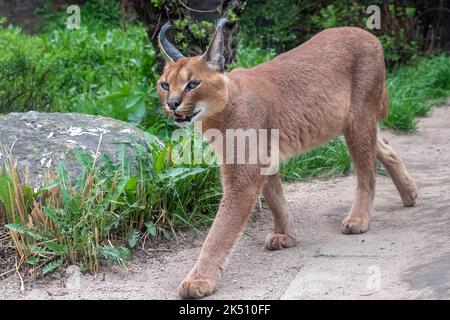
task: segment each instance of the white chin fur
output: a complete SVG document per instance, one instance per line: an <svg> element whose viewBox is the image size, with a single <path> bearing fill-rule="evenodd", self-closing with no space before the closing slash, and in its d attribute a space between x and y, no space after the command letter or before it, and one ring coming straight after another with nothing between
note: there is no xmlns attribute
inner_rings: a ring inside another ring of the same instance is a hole
<svg viewBox="0 0 450 320"><path fill-rule="evenodd" d="M200 107L197 105L196 109L195 109L197 113L198 110L198 114L193 117L190 122L191 123L192 123L201 118L203 115L205 111L205 108L201 107Z"/></svg>

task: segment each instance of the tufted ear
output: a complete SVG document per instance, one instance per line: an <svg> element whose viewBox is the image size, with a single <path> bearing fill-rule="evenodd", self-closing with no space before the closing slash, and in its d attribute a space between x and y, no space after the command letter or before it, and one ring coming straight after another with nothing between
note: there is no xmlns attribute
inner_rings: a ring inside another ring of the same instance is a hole
<svg viewBox="0 0 450 320"><path fill-rule="evenodd" d="M220 72L224 72L225 64L225 59L223 55L224 47L224 42L223 29L224 25L228 22L226 18L223 18L218 21L216 29L211 42L208 48L202 57L207 63L210 67Z"/></svg>

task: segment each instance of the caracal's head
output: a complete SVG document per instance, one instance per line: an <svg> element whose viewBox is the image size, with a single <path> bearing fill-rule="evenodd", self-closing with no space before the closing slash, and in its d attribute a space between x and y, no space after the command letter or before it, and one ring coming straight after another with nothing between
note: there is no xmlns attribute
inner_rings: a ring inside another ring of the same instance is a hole
<svg viewBox="0 0 450 320"><path fill-rule="evenodd" d="M223 36L222 29L227 20L221 19L218 24L211 43L206 51L202 56L188 57L183 56L167 39L165 33L172 26L168 23L162 27L159 36L159 42L161 51L165 57L166 63L164 71L157 84L159 96L165 112L169 115L174 117L175 121L178 125L187 125L206 117L213 117L224 109L228 100L228 93L224 68L223 45Z"/></svg>

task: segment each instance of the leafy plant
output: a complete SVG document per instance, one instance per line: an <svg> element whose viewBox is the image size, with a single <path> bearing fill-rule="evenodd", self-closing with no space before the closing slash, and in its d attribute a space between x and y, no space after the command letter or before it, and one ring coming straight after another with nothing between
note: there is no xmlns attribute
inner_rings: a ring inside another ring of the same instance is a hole
<svg viewBox="0 0 450 320"><path fill-rule="evenodd" d="M91 156L82 150L75 150L75 156L82 169L80 175L72 182L63 163L58 164L56 172L48 174L44 186L35 192L29 185L27 174L22 182L15 163L11 156L4 150L8 162L0 173L0 200L6 213L6 226L10 231L14 245L22 261L47 273L68 262L81 265L82 269L96 272L101 261L122 265L130 256L130 248L135 247L142 235L172 239L176 227L183 226L195 227L210 222L221 195L217 169L204 164L187 166L177 166L170 159L172 142L163 143L149 133L146 145L136 144L136 159L126 157L125 145L120 153L118 163L113 163L112 159L104 154L97 164Z"/></svg>

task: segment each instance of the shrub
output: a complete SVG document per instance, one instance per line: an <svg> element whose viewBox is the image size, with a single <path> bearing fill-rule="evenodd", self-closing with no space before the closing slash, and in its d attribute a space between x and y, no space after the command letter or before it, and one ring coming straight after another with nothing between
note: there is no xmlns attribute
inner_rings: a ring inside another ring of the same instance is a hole
<svg viewBox="0 0 450 320"><path fill-rule="evenodd" d="M32 110L47 110L51 107L53 100L52 90L49 81L55 71L50 68L37 66L37 61L41 61L42 57L39 47L39 40L22 34L18 28L10 28L4 29L0 26L0 113L16 112Z"/></svg>

